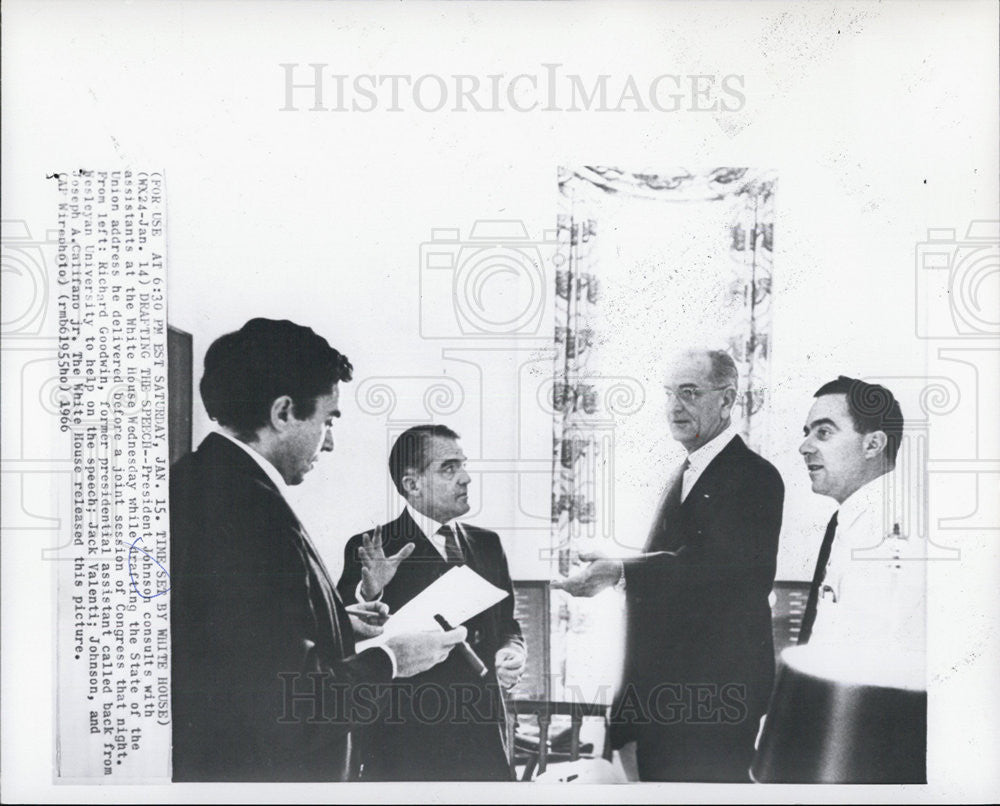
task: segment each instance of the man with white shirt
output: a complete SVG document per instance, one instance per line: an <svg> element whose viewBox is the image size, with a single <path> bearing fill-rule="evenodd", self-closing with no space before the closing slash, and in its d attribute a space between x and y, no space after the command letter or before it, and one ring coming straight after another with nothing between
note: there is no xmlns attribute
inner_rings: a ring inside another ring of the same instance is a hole
<svg viewBox="0 0 1000 806"><path fill-rule="evenodd" d="M339 416L338 383L351 380L352 364L312 330L285 320L256 319L216 340L207 350L200 390L207 412L220 428L172 467L170 477L173 779L179 781L344 781L351 775L351 729L371 712L364 690L398 677L408 677L440 663L465 635L465 630L395 636L381 648L354 653L354 632L369 638L382 630L348 616L319 555L284 496L286 485L299 485L323 452L333 451L332 422Z"/></svg>
<svg viewBox="0 0 1000 806"><path fill-rule="evenodd" d="M512 688L524 668L525 650L520 628L514 617L513 590L505 555L498 534L456 520L469 511L468 490L471 479L465 468L466 459L455 432L441 424L412 427L399 436L390 452L389 469L393 484L407 503L398 519L367 534L354 535L345 546L345 567L337 588L346 601L380 600L396 611L456 565L465 565L509 596L466 622L470 646L487 668L487 674L480 678L460 654L454 652L448 660L385 693L392 704L382 720L364 732L362 780L511 780L506 753L505 711L500 687Z"/></svg>
<svg viewBox="0 0 1000 806"><path fill-rule="evenodd" d="M804 459L815 493L832 497L840 506L831 518L822 541L798 643L833 644L858 652L873 651L899 657L901 653L923 653L924 649L925 599L925 564L920 556L920 541L908 539L911 531L902 511L913 489L904 489L894 470L905 424L900 407L889 389L842 375L818 389L804 428L805 438L799 449Z"/></svg>
<svg viewBox="0 0 1000 806"><path fill-rule="evenodd" d="M576 596L591 596L610 586L624 586L627 606L627 644L622 686L612 711L612 745L621 749L633 743L640 780L748 782L756 732L773 684L774 662L769 597L774 581L784 488L776 468L745 445L730 420L737 397L738 372L730 355L718 350L684 352L669 364L666 385L670 434L687 450L687 459L672 474L642 555L622 560L587 554L588 565L569 578L553 584Z"/></svg>

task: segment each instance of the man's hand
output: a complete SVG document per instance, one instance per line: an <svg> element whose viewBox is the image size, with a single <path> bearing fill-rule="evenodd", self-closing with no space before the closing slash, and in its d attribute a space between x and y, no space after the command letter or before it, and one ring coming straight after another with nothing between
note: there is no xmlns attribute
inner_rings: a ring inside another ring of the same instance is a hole
<svg viewBox="0 0 1000 806"><path fill-rule="evenodd" d="M606 588L614 586L621 578L624 572L624 567L620 560L609 559L599 552L581 552L578 558L590 564L573 575L564 579L556 579L551 581L551 588L564 590L571 595L582 597L592 597Z"/></svg>
<svg viewBox="0 0 1000 806"><path fill-rule="evenodd" d="M447 658L454 646L466 639L467 631L464 626L446 632L434 631L401 634L386 640L386 644L394 653L396 660L396 677L410 677L431 668Z"/></svg>
<svg viewBox="0 0 1000 806"><path fill-rule="evenodd" d="M497 651L495 658L495 666L499 684L505 689L510 689L517 683L523 673L526 660L526 650L520 645L506 645Z"/></svg>
<svg viewBox="0 0 1000 806"><path fill-rule="evenodd" d="M349 607L348 612L355 636L362 640L376 637L382 633L384 624L388 618L389 606L381 602L360 602ZM351 610L364 612L360 615L355 615Z"/></svg>
<svg viewBox="0 0 1000 806"><path fill-rule="evenodd" d="M411 554L415 547L413 542L407 543L401 550L391 557L386 557L382 546L381 526L376 526L372 535L367 533L362 536L362 545L357 550L362 563L361 580L361 593L365 599L370 600L380 595L385 586L392 580L401 562Z"/></svg>

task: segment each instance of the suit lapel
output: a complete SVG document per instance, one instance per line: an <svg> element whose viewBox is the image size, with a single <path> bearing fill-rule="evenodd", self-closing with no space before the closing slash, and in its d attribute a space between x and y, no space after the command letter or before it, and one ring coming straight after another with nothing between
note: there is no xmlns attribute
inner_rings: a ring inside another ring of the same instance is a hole
<svg viewBox="0 0 1000 806"><path fill-rule="evenodd" d="M462 550L465 559L465 563L475 570L478 566L474 543L470 534L467 526L456 521L453 524L458 544Z"/></svg>
<svg viewBox="0 0 1000 806"><path fill-rule="evenodd" d="M338 604L340 600L325 566L293 509L262 468L240 448L218 434L210 434L206 439L205 443L212 455L212 461L226 462L238 472L249 475L255 482L265 488L261 493L275 497L275 507L281 507L289 522L294 525L296 533L295 547L306 566L310 600L320 637L327 636L331 637L333 657L338 658L353 651L352 631L346 614ZM350 646L345 648L345 635Z"/></svg>
<svg viewBox="0 0 1000 806"><path fill-rule="evenodd" d="M353 632L349 618L344 610L338 593L322 560L304 529L300 525L299 530L302 550L309 569L310 587L315 590L314 607L318 620L327 622L333 635L335 648L339 656L353 654Z"/></svg>
<svg viewBox="0 0 1000 806"><path fill-rule="evenodd" d="M675 469L667 485L646 543L644 550L645 552L675 549L676 537L680 531L676 523L681 506L681 489L683 470L683 464Z"/></svg>
<svg viewBox="0 0 1000 806"><path fill-rule="evenodd" d="M727 489L734 477L732 466L742 451L747 450L740 437L736 436L720 451L706 467L694 484L675 514L684 536L682 542L692 548L704 539L703 525L705 521L705 507L725 501Z"/></svg>
<svg viewBox="0 0 1000 806"><path fill-rule="evenodd" d="M724 482L729 464L737 458L743 451L747 450L745 444L740 436L736 435L713 459L698 478L685 500L683 504L687 505L699 499L709 498L725 486Z"/></svg>
<svg viewBox="0 0 1000 806"><path fill-rule="evenodd" d="M387 526L387 531L398 540L398 544L394 544L391 552L386 549L386 555L397 552L407 543L412 541L415 545L414 551L404 563L415 558L423 562L438 560L444 562L440 554L428 536L425 535L409 514L408 510L404 509L398 519Z"/></svg>
<svg viewBox="0 0 1000 806"><path fill-rule="evenodd" d="M681 496L683 465L675 470L660 506L657 517L646 544L645 551L677 550L686 544L688 538L687 519L698 502L724 493L727 468L746 448L741 438L737 434L706 467L682 503Z"/></svg>
<svg viewBox="0 0 1000 806"><path fill-rule="evenodd" d="M387 549L387 554L396 552L407 542L415 542L415 548L409 559L415 558L427 561L439 561L450 568L438 549L430 539L416 524L405 508L399 518L386 527L387 531L401 539L397 546L395 543L391 553ZM469 527L455 520L452 524L459 545L462 549L467 564L474 565L471 560L475 552L474 541L469 532Z"/></svg>

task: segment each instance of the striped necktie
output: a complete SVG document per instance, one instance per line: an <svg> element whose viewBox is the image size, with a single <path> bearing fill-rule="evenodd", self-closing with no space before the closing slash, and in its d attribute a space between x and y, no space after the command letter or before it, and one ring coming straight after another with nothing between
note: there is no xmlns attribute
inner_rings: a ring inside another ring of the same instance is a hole
<svg viewBox="0 0 1000 806"><path fill-rule="evenodd" d="M445 549L446 561L450 564L464 564L465 560L463 551L458 542L453 529L448 525L442 525L437 532L445 538Z"/></svg>

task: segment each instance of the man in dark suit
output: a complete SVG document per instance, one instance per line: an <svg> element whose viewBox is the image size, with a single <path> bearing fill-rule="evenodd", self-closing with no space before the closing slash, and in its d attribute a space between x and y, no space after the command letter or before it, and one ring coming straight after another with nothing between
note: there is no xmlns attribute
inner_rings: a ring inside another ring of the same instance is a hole
<svg viewBox="0 0 1000 806"><path fill-rule="evenodd" d="M513 615L513 589L499 535L455 520L469 511L468 494L469 477L457 434L443 425L413 427L399 436L389 455L390 477L407 504L400 517L370 534L357 534L346 543L344 572L338 586L344 601L381 599L395 612L455 565L464 564L509 596L466 622L471 647L488 669L480 678L457 651L435 668L412 678L388 696L393 704L383 720L365 731L362 780L511 780L505 747L505 710L500 687L513 687L524 667L525 651L520 629Z"/></svg>
<svg viewBox="0 0 1000 806"><path fill-rule="evenodd" d="M286 321L255 319L209 346L200 388L205 408L221 428L172 468L170 479L173 772L176 781L334 781L349 777L351 723L369 714L363 688L420 672L443 660L465 632L409 634L391 639L384 648L354 654L354 631L369 637L382 631L347 615L316 550L283 495L284 486L299 484L323 451L333 451L332 422L338 416L338 382L351 380L351 363L312 330Z"/></svg>
<svg viewBox="0 0 1000 806"><path fill-rule="evenodd" d="M737 396L737 370L729 355L721 351L684 353L671 363L666 382L671 433L685 448L689 456L672 476L642 555L622 560L585 554L592 562L575 576L553 583L574 595L591 596L608 586L624 585L627 605L627 645L622 688L612 711L613 742L618 748L633 741L641 780L747 782L758 724L767 704L775 674L769 596L773 585L783 500L783 484L776 468L747 447L731 425L731 411Z"/></svg>

